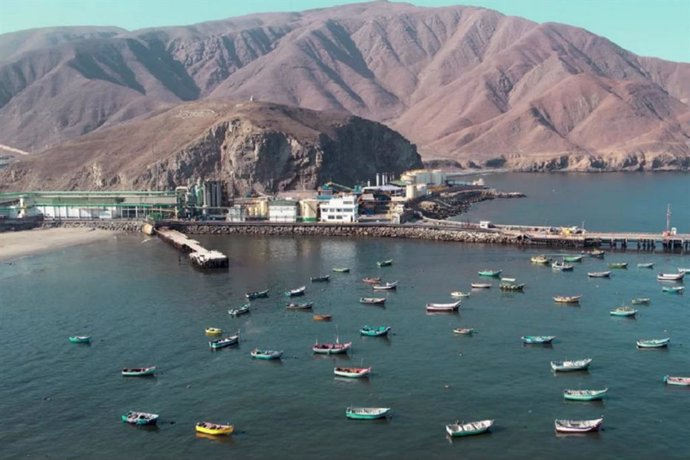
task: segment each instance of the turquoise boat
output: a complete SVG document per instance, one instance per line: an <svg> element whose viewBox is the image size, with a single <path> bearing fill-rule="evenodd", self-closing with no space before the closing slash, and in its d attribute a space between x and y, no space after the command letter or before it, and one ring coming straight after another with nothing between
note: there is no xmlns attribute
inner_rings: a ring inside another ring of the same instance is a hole
<svg viewBox="0 0 690 460"><path fill-rule="evenodd" d="M684 286L665 286L661 288L663 292L675 294L682 294L684 290Z"/></svg>
<svg viewBox="0 0 690 460"><path fill-rule="evenodd" d="M251 357L256 359L269 360L276 360L281 358L283 354L283 351L269 350L265 350L255 349L250 352Z"/></svg>
<svg viewBox="0 0 690 460"><path fill-rule="evenodd" d="M651 300L650 298L634 298L636 299L632 299L631 303L634 305L646 305L650 304Z"/></svg>
<svg viewBox="0 0 690 460"><path fill-rule="evenodd" d="M489 277L493 277L495 278L499 277L502 272L502 270L482 270L478 272L479 277L480 276Z"/></svg>
<svg viewBox="0 0 690 460"><path fill-rule="evenodd" d="M582 262L582 260L584 256L582 255L572 255L568 256L563 256L563 261L566 262Z"/></svg>
<svg viewBox="0 0 690 460"><path fill-rule="evenodd" d="M91 342L91 336L70 336L68 340L72 343L84 344L87 344Z"/></svg>
<svg viewBox="0 0 690 460"><path fill-rule="evenodd" d="M373 327L366 325L360 329L360 334L367 336L378 337L383 336L387 336L391 329L391 327L387 326L383 326Z"/></svg>
<svg viewBox="0 0 690 460"><path fill-rule="evenodd" d="M602 390L564 390L563 395L565 400L582 401L590 401L601 400L607 392L609 390L606 388Z"/></svg>
<svg viewBox="0 0 690 460"><path fill-rule="evenodd" d="M393 259L387 259L389 260L379 261L378 260L377 265L380 267L391 266L393 262Z"/></svg>
<svg viewBox="0 0 690 460"><path fill-rule="evenodd" d="M610 315L614 316L627 317L631 317L635 316L638 310L632 308L628 306L621 306L623 307L618 307L611 311L610 310Z"/></svg>
<svg viewBox="0 0 690 460"><path fill-rule="evenodd" d="M136 425L151 425L156 424L159 417L159 414L147 413L143 412L129 411L128 413L121 416L122 422L131 424Z"/></svg>
<svg viewBox="0 0 690 460"><path fill-rule="evenodd" d="M628 264L625 262L611 262L613 263L609 263L608 266L609 268L620 269L627 269Z"/></svg>
<svg viewBox="0 0 690 460"><path fill-rule="evenodd" d="M550 344L557 336L522 336L521 339L523 343L528 344Z"/></svg>
<svg viewBox="0 0 690 460"><path fill-rule="evenodd" d="M389 408L363 407L346 407L346 417L351 419L364 420L371 420L376 419L385 418L391 409Z"/></svg>
<svg viewBox="0 0 690 460"><path fill-rule="evenodd" d="M350 272L350 268L344 267L335 267L331 269L333 272L342 273L348 273Z"/></svg>

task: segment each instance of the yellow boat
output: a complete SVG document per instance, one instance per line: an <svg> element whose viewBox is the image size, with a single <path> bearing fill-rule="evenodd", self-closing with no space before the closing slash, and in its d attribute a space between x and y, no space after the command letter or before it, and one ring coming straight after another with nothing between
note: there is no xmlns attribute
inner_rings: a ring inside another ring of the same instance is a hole
<svg viewBox="0 0 690 460"><path fill-rule="evenodd" d="M211 327L209 327L205 329L205 333L208 335L218 335L222 334L223 330L219 328Z"/></svg>
<svg viewBox="0 0 690 460"><path fill-rule="evenodd" d="M196 427L196 432L214 436L221 435L228 435L232 433L234 429L234 425L225 425L208 422L197 422Z"/></svg>

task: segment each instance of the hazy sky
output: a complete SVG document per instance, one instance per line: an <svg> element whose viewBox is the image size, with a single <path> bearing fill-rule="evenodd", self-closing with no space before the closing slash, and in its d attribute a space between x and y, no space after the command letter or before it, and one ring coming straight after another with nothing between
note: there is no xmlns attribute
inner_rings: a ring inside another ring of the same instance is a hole
<svg viewBox="0 0 690 460"><path fill-rule="evenodd" d="M507 15L521 16L539 22L559 22L581 27L608 38L627 49L641 55L654 56L677 61L690 62L690 0L468 0L463 2L448 0L410 0L407 2L421 6L474 5L495 9ZM171 25L183 25L259 12L282 11L298 11L360 1L327 0L67 0L0 0L0 33L32 28L65 25L110 25L132 30L141 28Z"/></svg>

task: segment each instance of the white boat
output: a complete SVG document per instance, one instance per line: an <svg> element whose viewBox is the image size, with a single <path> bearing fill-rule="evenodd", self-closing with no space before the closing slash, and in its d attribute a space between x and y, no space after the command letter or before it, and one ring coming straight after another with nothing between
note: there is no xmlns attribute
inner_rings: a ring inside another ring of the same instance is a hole
<svg viewBox="0 0 690 460"><path fill-rule="evenodd" d="M487 289L492 287L492 284L490 283L471 283L471 287L474 289Z"/></svg>
<svg viewBox="0 0 690 460"><path fill-rule="evenodd" d="M603 422L603 417L591 420L578 420L556 419L555 422L555 429L557 432L568 433L583 433L597 431L599 430Z"/></svg>
<svg viewBox="0 0 690 460"><path fill-rule="evenodd" d="M606 388L602 390L572 390L566 389L563 393L564 399L568 400L581 401L588 401L601 400L607 392L609 388Z"/></svg>
<svg viewBox="0 0 690 460"><path fill-rule="evenodd" d="M450 293L451 297L456 298L460 298L469 297L471 293L467 292L467 293L460 291L454 291Z"/></svg>
<svg viewBox="0 0 690 460"><path fill-rule="evenodd" d="M156 366L149 366L151 367L135 368L123 368L121 372L122 376L130 376L128 377L137 376L153 376L156 370Z"/></svg>
<svg viewBox="0 0 690 460"><path fill-rule="evenodd" d="M681 272L679 273L659 273L657 276L657 280L662 281L680 281L684 278L685 272Z"/></svg>
<svg viewBox="0 0 690 460"><path fill-rule="evenodd" d="M273 350L267 350L255 349L250 352L251 357L256 359L269 360L276 360L281 358L283 354L283 351Z"/></svg>
<svg viewBox="0 0 690 460"><path fill-rule="evenodd" d="M384 284L378 285L374 285L371 287L375 290L393 290L397 289L398 280L394 282L389 282Z"/></svg>
<svg viewBox="0 0 690 460"><path fill-rule="evenodd" d="M609 278L611 273L611 271L604 271L600 272L589 272L587 273L588 277L593 278Z"/></svg>
<svg viewBox="0 0 690 460"><path fill-rule="evenodd" d="M690 268L682 268L680 267L676 270L680 273L690 273Z"/></svg>
<svg viewBox="0 0 690 460"><path fill-rule="evenodd" d="M664 382L670 385L686 386L690 386L690 377L682 377L665 375L663 379Z"/></svg>
<svg viewBox="0 0 690 460"><path fill-rule="evenodd" d="M159 417L158 414L142 412L134 411L130 411L126 414L121 416L121 419L123 422L135 425L151 425L156 424Z"/></svg>
<svg viewBox="0 0 690 460"><path fill-rule="evenodd" d="M301 286L301 287L284 292L286 296L289 297L300 296L304 295L306 290L306 286Z"/></svg>
<svg viewBox="0 0 690 460"><path fill-rule="evenodd" d="M670 342L670 338L668 336L667 338L655 339L641 339L636 341L637 348L658 348L667 347Z"/></svg>
<svg viewBox="0 0 690 460"><path fill-rule="evenodd" d="M426 312L453 312L457 311L461 302L460 300L453 303L426 303Z"/></svg>
<svg viewBox="0 0 690 460"><path fill-rule="evenodd" d="M574 267L572 264L568 264L564 262L553 262L551 266L553 270L560 271L573 271Z"/></svg>
<svg viewBox="0 0 690 460"><path fill-rule="evenodd" d="M360 378L367 377L371 373L372 367L365 368L353 367L334 367L334 375L342 377L351 378Z"/></svg>
<svg viewBox="0 0 690 460"><path fill-rule="evenodd" d="M446 425L446 432L452 437L459 437L479 434L487 432L494 424L494 420L482 420L480 421L475 421L466 423L457 421L456 423Z"/></svg>
<svg viewBox="0 0 690 460"><path fill-rule="evenodd" d="M510 283L514 283L516 282L516 278L510 277L503 277L499 280L501 280L501 282Z"/></svg>
<svg viewBox="0 0 690 460"><path fill-rule="evenodd" d="M239 316L244 314L249 313L250 308L250 304L246 304L241 307L234 309L232 309L228 310L228 314L232 316Z"/></svg>
<svg viewBox="0 0 690 460"><path fill-rule="evenodd" d="M474 333L474 329L472 328L456 328L452 330L455 334L464 335L471 335Z"/></svg>
<svg viewBox="0 0 690 460"><path fill-rule="evenodd" d="M552 361L550 362L552 370L564 372L571 371L586 370L592 361L592 359L583 359L581 360Z"/></svg>

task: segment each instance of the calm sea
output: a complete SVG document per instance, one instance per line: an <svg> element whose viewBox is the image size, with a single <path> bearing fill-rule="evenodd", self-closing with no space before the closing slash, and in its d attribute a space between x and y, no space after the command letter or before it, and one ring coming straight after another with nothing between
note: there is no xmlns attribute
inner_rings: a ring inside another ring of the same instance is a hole
<svg viewBox="0 0 690 460"><path fill-rule="evenodd" d="M168 245L141 235L119 235L105 242L0 264L0 414L0 443L3 458L230 458L269 459L374 458L447 459L530 458L607 459L690 458L687 436L689 389L664 385L663 375L690 375L688 297L663 294L655 273L690 265L688 256L629 252L608 253L604 260L587 259L571 273L556 273L528 262L539 250L405 240L326 238L198 237L203 243L231 255L230 270L209 274L196 271ZM531 176L524 182L511 174L499 188L526 191L530 198L504 202L527 211L538 196L548 196L557 185L581 183L584 198L577 209L541 204L538 211L564 225L584 219L601 229L663 224L666 202L687 192L687 176ZM504 294L496 288L473 292L455 315L426 315L425 302L450 302L449 291L467 289L483 268L500 269L528 285L524 293ZM577 437L556 437L552 426L554 418L590 419L605 415L602 433ZM492 434L449 441L443 426L458 419L467 420L496 419ZM358 298L373 294L359 279L376 275L400 283L398 291L387 293L386 308L359 305ZM285 311L284 290L304 285L317 313L331 313L333 322L314 322L311 313ZM239 347L210 352L204 330L208 325L242 333ZM392 417L384 421L352 421L344 418L347 405L392 407ZM237 432L226 439L199 438L193 433L196 420L233 423ZM313 356L311 344L336 339L353 342L353 350L347 358ZM160 425L152 430L123 425L119 417L129 409L160 413ZM565 402L563 389L607 389L610 395L603 403ZM593 358L590 372L553 375L550 360ZM253 301L251 314L231 319L226 310L243 304L245 291L271 288L271 298ZM641 306L637 319L611 318L608 310L641 296L652 298L650 306ZM334 365L373 366L373 376L360 382L333 378ZM150 379L122 378L120 368L158 365L159 375ZM635 339L671 336L668 350L637 351ZM253 361L248 354L254 347L285 350L282 362ZM586 271L602 271L612 261L627 261L631 269L615 271L611 279L587 279ZM390 325L394 334L388 339L361 337L358 330L364 325ZM552 347L522 346L520 335L558 335ZM331 283L309 284L309 277L329 273L334 266L349 266L351 274L331 273ZM583 294L580 306L560 306L551 300L555 294ZM93 336L91 346L69 344L67 337L78 333ZM662 192L654 206L646 195L655 179ZM609 177L628 188L627 194L610 194ZM472 337L452 335L455 327L473 327L478 332ZM498 200L474 207L477 214L504 204ZM637 262L656 262L655 270L636 269ZM376 260L394 258L392 267L377 268ZM522 216L506 207L506 223ZM550 185L547 191L533 189L536 179ZM682 200L672 208L680 215ZM618 213L641 205L637 212Z"/></svg>

